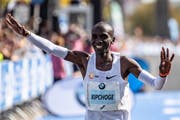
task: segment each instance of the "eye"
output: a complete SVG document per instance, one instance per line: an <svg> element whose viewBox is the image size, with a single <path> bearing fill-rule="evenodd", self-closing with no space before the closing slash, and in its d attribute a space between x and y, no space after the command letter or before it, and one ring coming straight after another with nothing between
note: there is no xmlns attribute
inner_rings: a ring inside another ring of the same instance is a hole
<svg viewBox="0 0 180 120"><path fill-rule="evenodd" d="M92 39L97 39L97 35L96 34L92 34Z"/></svg>
<svg viewBox="0 0 180 120"><path fill-rule="evenodd" d="M105 34L101 34L100 37L102 39L107 39L108 37L109 36Z"/></svg>

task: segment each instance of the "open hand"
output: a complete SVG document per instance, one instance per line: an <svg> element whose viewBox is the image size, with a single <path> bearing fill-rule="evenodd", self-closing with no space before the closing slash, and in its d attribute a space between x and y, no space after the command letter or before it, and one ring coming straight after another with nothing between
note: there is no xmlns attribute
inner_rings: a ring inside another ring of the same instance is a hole
<svg viewBox="0 0 180 120"><path fill-rule="evenodd" d="M162 48L161 53L160 59L161 57L161 60L159 68L159 74L161 77L165 77L170 73L171 67L171 63L175 55L173 53L170 58L169 56L169 50L167 47L166 52L163 46Z"/></svg>
<svg viewBox="0 0 180 120"><path fill-rule="evenodd" d="M23 36L27 37L30 33L29 31L25 29L25 27L16 21L14 17L10 14L7 14L4 20L8 27L17 33Z"/></svg>

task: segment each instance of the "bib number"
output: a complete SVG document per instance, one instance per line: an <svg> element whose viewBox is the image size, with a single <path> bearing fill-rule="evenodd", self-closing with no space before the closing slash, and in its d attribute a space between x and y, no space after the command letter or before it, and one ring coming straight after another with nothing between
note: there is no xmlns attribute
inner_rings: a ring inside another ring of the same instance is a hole
<svg viewBox="0 0 180 120"><path fill-rule="evenodd" d="M119 82L114 81L110 82L106 83L108 82L101 82L89 81L88 86L87 92L88 94L87 93L88 108L89 110L100 111L105 111L118 110L119 100L120 102L120 97Z"/></svg>

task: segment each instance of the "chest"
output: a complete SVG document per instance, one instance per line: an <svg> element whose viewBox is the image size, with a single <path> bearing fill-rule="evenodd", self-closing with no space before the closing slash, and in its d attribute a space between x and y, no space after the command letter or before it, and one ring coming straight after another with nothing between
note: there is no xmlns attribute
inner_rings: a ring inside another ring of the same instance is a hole
<svg viewBox="0 0 180 120"><path fill-rule="evenodd" d="M92 71L94 72L89 72L86 76L86 80L84 80L88 83L86 84L90 84L90 85L99 87L104 84L106 86L110 86L110 88L117 87L119 87L120 89L120 87L125 85L127 81L123 80L123 79L120 74L121 73L109 71L105 72L99 71Z"/></svg>
<svg viewBox="0 0 180 120"><path fill-rule="evenodd" d="M124 92L124 88L126 87L127 83L121 78L120 74L114 74L106 73L98 72L96 73L90 73L84 82L84 85L86 93L86 98L88 109L92 110L101 111L117 110L119 109L119 105L121 105L120 101L123 96Z"/></svg>

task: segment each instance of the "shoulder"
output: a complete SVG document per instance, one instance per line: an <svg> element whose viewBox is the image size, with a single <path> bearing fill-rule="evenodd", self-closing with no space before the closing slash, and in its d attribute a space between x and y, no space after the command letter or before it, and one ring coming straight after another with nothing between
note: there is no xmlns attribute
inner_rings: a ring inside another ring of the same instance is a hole
<svg viewBox="0 0 180 120"><path fill-rule="evenodd" d="M90 56L88 53L81 51L68 51L68 53L65 59L66 60L67 60L76 64L82 64L82 62L84 62L88 61L88 60Z"/></svg>
<svg viewBox="0 0 180 120"><path fill-rule="evenodd" d="M122 64L128 67L140 67L140 65L132 58L125 56L121 56L120 58L121 64Z"/></svg>
<svg viewBox="0 0 180 120"><path fill-rule="evenodd" d="M80 59L84 61L88 61L90 57L90 54L87 53L82 51L72 51L75 56L77 56L77 60Z"/></svg>
<svg viewBox="0 0 180 120"><path fill-rule="evenodd" d="M130 61L130 60L131 59L126 56L120 56L120 61L124 63L126 63Z"/></svg>
<svg viewBox="0 0 180 120"><path fill-rule="evenodd" d="M126 74L123 74L126 78L128 74L131 73L132 73L137 77L142 69L138 63L133 59L129 57L123 56L121 56L121 69L124 71L122 72Z"/></svg>
<svg viewBox="0 0 180 120"><path fill-rule="evenodd" d="M76 55L77 55L81 57L88 57L91 56L87 53L82 51L71 51Z"/></svg>

